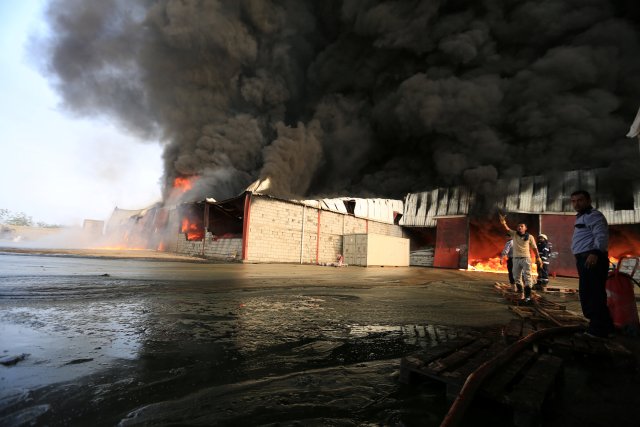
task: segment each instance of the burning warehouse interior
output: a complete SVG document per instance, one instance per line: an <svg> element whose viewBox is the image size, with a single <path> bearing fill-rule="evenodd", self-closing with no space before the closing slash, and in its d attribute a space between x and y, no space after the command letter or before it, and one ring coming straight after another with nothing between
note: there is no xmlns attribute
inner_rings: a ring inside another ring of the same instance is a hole
<svg viewBox="0 0 640 427"><path fill-rule="evenodd" d="M183 202L171 207L160 205L141 211L125 211L116 209L107 225L109 241L120 241L123 246L129 247L138 244L145 248L219 259L265 262L333 263L340 259L349 259L351 264L366 265L374 260L354 259L345 240L347 236L370 235L365 244L369 245L376 239L387 248L399 247L399 254L392 251L381 257L376 257L375 265L408 265L409 247L399 223L404 205L400 200L344 198L311 200L285 200L262 194L260 190L269 184L265 180L233 198L221 201L209 198L201 201ZM352 248L356 253L360 249Z"/></svg>

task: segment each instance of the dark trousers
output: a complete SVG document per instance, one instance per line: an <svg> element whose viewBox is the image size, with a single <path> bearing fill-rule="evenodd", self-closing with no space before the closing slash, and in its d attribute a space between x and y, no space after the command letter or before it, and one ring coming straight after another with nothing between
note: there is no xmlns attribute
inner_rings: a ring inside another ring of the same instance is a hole
<svg viewBox="0 0 640 427"><path fill-rule="evenodd" d="M513 285L515 284L515 280L513 276L513 259L510 257L508 257L507 261L507 265L509 281L510 284Z"/></svg>
<svg viewBox="0 0 640 427"><path fill-rule="evenodd" d="M579 276L579 293L581 306L583 314L590 321L588 332L598 336L605 336L614 330L613 323L607 306L606 283L608 272L609 263L608 256L600 254L596 265L589 268L585 267L586 255L576 255L576 265Z"/></svg>
<svg viewBox="0 0 640 427"><path fill-rule="evenodd" d="M538 269L538 282L541 286L545 286L547 285L549 281L548 268L548 264L543 264L543 267Z"/></svg>

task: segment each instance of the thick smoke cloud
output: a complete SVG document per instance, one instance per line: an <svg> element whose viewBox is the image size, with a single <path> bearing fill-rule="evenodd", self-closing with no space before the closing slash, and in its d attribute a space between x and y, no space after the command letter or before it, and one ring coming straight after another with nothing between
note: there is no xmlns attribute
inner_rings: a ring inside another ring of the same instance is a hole
<svg viewBox="0 0 640 427"><path fill-rule="evenodd" d="M401 198L407 192L465 183L481 193L492 193L497 178L552 173L572 169L607 168L607 184L616 187L622 179L639 178L637 146L624 138L640 102L640 7L632 0L463 1L279 0L208 1L200 0L51 0L47 12L52 31L47 43L47 69L69 110L77 114L109 116L131 132L165 141L165 194L169 194L174 177L200 176L190 197L231 198L257 178L270 178L272 194L289 197L344 194Z"/></svg>

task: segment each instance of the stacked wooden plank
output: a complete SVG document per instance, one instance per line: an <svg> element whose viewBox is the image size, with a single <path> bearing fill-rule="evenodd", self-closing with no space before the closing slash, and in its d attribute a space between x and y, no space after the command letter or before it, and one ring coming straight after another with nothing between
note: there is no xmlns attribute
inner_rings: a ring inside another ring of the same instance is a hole
<svg viewBox="0 0 640 427"><path fill-rule="evenodd" d="M550 354L540 354L529 349L519 354L499 371L484 382L479 393L480 397L511 408L515 425L532 425L538 417L546 399L555 392L562 370L562 359ZM486 337L470 337L470 336L403 358L401 362L401 381L409 384L415 381L435 381L444 385L447 397L452 400L457 396L469 375L506 348L503 340Z"/></svg>
<svg viewBox="0 0 640 427"><path fill-rule="evenodd" d="M520 294L513 291L510 285L496 282L495 287L510 303L509 308L517 317L511 320L498 334L480 335L468 334L426 349L402 359L400 380L408 384L417 380L437 382L445 386L447 398L453 399L458 395L468 377L486 363L505 351L509 345L539 330L560 326L575 326L586 325L586 318L567 310L566 306L549 301L540 294L534 293L532 303L526 305L522 303ZM593 340L581 334L552 335L552 337L538 341L508 360L503 366L481 384L479 397L512 410L514 426L528 426L538 424L541 411L546 401L553 395L562 376L564 358L582 354L605 356L613 359L633 362L633 356L624 346L608 340Z"/></svg>

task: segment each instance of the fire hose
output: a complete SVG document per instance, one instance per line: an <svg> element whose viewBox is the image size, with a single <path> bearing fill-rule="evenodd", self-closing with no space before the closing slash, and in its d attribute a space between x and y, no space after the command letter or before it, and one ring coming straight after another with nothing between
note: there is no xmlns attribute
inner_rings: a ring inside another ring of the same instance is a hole
<svg viewBox="0 0 640 427"><path fill-rule="evenodd" d="M540 339L555 335L576 332L584 329L582 326L576 325L570 326L562 326L540 330L533 333L525 337L514 343L498 354L484 363L468 376L463 386L440 425L440 427L453 427L458 426L475 395L479 390L484 380L494 373L497 369L511 360L519 353L532 343Z"/></svg>

